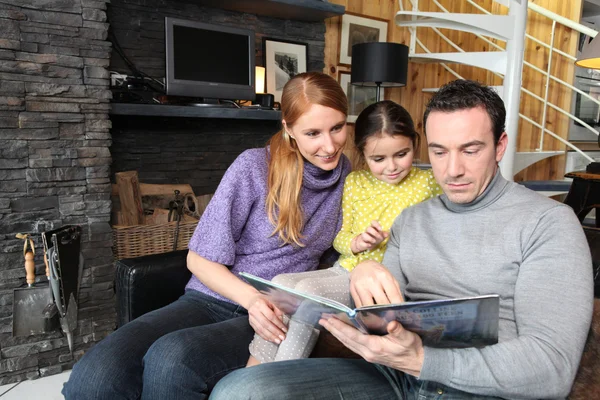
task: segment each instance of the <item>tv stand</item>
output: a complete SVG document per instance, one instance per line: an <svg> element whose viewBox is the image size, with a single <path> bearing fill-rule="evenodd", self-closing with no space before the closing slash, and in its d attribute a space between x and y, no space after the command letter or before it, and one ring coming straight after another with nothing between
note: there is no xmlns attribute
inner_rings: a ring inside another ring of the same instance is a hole
<svg viewBox="0 0 600 400"><path fill-rule="evenodd" d="M205 108L239 108L241 107L237 107L232 103L200 103L197 102L193 103L186 103L185 106L189 106Z"/></svg>
<svg viewBox="0 0 600 400"><path fill-rule="evenodd" d="M187 105L146 104L123 103L111 103L110 115L119 115L153 117L174 117L228 119L265 120L270 120L277 124L281 119L281 112L277 110L269 110L254 108L237 108L234 106L229 107L216 104L212 104L207 107L203 106L196 107Z"/></svg>

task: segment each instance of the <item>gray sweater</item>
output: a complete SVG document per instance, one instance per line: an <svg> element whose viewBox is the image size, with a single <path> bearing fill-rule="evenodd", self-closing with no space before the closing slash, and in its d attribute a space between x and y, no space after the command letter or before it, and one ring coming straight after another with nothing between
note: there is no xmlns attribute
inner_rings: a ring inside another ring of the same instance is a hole
<svg viewBox="0 0 600 400"><path fill-rule="evenodd" d="M407 300L439 299L490 294L500 294L499 344L481 348L453 349L425 348L420 380L435 381L460 390L483 395L510 398L562 398L568 395L576 373L590 324L593 302L593 284L590 251L583 231L571 208L504 179L498 172L485 192L470 204L454 204L444 195L404 210L392 226L390 239L383 263L397 279Z"/></svg>

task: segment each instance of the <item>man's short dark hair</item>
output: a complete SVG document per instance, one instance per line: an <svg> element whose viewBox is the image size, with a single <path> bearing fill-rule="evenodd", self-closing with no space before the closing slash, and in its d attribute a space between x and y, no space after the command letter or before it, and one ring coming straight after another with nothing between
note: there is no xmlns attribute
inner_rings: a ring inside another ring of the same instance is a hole
<svg viewBox="0 0 600 400"><path fill-rule="evenodd" d="M427 104L423 119L423 125L426 133L426 124L429 114L434 111L450 112L481 107L485 109L491 121L494 138L494 142L496 145L505 129L506 112L503 101L494 89L471 80L455 80L441 87L433 96Z"/></svg>

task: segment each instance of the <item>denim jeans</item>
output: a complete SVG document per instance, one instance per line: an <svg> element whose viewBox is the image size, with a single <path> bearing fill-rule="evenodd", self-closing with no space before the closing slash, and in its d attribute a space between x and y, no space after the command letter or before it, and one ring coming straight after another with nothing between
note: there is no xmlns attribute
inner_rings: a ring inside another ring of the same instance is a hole
<svg viewBox="0 0 600 400"><path fill-rule="evenodd" d="M466 393L432 382L422 381L392 369L357 359L344 359L322 358L320 359L305 359L264 364L233 372L218 383L210 396L210 400L278 400L282 399L323 400L335 399L354 400L386 400L395 399L418 400L453 400L498 399Z"/></svg>
<svg viewBox="0 0 600 400"><path fill-rule="evenodd" d="M218 380L230 372L246 365L249 356L248 347L254 333L248 322L246 310L239 306L218 300L190 289L175 302L163 308L146 314L126 324L90 349L75 366L62 392L67 400L78 400L93 399L97 400L138 399L205 399Z"/></svg>

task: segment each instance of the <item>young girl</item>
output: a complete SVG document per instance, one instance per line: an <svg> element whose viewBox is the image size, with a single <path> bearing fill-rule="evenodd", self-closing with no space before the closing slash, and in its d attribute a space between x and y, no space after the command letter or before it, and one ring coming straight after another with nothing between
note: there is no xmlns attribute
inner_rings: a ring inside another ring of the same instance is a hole
<svg viewBox="0 0 600 400"><path fill-rule="evenodd" d="M401 106L391 101L382 101L369 106L359 115L355 125L355 144L367 168L350 173L345 181L342 204L343 224L334 241L334 247L340 254L338 261L330 269L300 273L282 274L275 277L273 281L288 287L329 298L350 305L349 282L350 273L359 262L366 260L382 261L390 229L395 218L406 208L442 193L430 170L425 171L411 165L419 144L419 138L409 113ZM286 338L269 342L256 335L250 346L251 355L248 366L266 362L305 358L309 356L319 335L319 330L292 318L289 322Z"/></svg>

